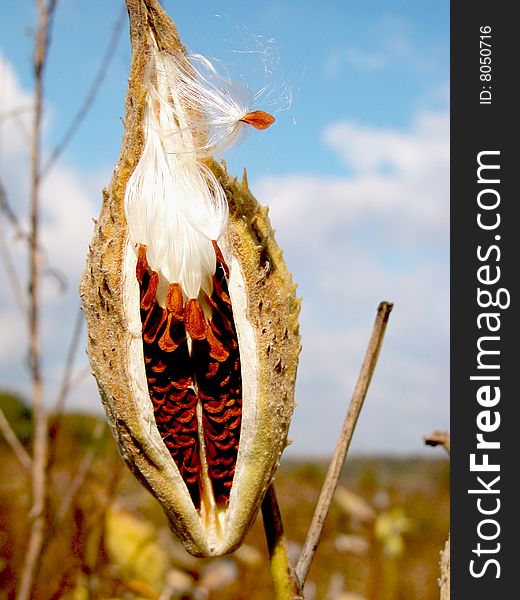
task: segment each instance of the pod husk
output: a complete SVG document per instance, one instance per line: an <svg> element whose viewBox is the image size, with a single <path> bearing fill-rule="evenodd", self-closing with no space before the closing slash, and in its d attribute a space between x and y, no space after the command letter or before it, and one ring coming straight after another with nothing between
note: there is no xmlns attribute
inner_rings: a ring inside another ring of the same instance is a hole
<svg viewBox="0 0 520 600"><path fill-rule="evenodd" d="M143 78L150 55L151 30L160 50L172 53L185 52L173 23L155 0L127 0L132 48L132 63L126 102L125 130L121 153L109 187L103 191L103 203L90 248L80 287L80 291L88 326L88 354L110 427L121 455L135 475L161 503L172 528L189 552L197 556L213 556L229 553L239 546L253 521L285 447L290 420L294 406L294 388L300 344L298 329L299 299L270 225L267 208L261 207L248 189L246 175L241 183L228 175L225 166L210 160L209 165L226 191L230 215L226 238L227 250L239 263L247 294L247 317L253 328L256 344L258 389L255 425L248 433L246 462L239 481L233 482L240 487L233 505L232 526L218 547L208 544L204 531L175 464L161 439L154 422L152 409L143 416L142 403L137 401L135 386L131 386L132 370L130 353L141 337L129 324L125 278L136 274L127 273L128 230L123 207L126 185L141 156L144 140L142 121L146 95Z"/></svg>

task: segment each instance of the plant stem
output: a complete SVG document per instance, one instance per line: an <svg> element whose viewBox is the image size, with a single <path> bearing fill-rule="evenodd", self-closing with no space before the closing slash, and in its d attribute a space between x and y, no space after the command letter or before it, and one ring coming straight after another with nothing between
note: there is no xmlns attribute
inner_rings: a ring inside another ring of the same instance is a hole
<svg viewBox="0 0 520 600"><path fill-rule="evenodd" d="M12 289L16 302L24 317L27 318L27 302L24 293L10 250L6 235L2 229L2 224L0 220L0 256L4 264L7 277ZM6 192L0 180L0 213L5 213L8 219L12 219L11 209L7 201ZM11 222L17 225L17 220L15 215Z"/></svg>
<svg viewBox="0 0 520 600"><path fill-rule="evenodd" d="M303 597L291 563L288 556L281 515L275 492L274 483L271 483L267 491L262 504L262 511L264 528L268 547L271 573L274 586L276 600L299 600Z"/></svg>
<svg viewBox="0 0 520 600"><path fill-rule="evenodd" d="M296 577L302 589L320 540L324 525L348 450L357 421L363 405L372 376L374 372L389 316L394 304L386 302L380 302L376 318L364 360L333 457L327 473L301 555L295 570Z"/></svg>
<svg viewBox="0 0 520 600"><path fill-rule="evenodd" d="M28 473L32 473L32 460L21 443L1 408L0 410L0 429L6 441L11 448L20 463Z"/></svg>
<svg viewBox="0 0 520 600"><path fill-rule="evenodd" d="M127 15L124 5L122 5L100 65L93 81L83 102L77 112L72 119L61 139L50 154L41 171L41 176L45 177L62 154L84 120L93 104L107 74L109 66L114 56Z"/></svg>
<svg viewBox="0 0 520 600"><path fill-rule="evenodd" d="M32 497L33 505L29 514L31 521L30 536L25 555L23 568L16 600L28 600L32 595L34 583L38 569L41 550L45 538L46 498L46 472L48 440L47 414L43 402L43 384L41 366L40 299L40 254L39 250L40 208L41 129L43 109L43 76L49 41L50 26L55 7L55 0L49 0L48 4L43 0L38 0L38 28L36 34L34 61L35 91L31 155L31 188L29 274L29 354L32 383L32 401L34 429L32 471Z"/></svg>

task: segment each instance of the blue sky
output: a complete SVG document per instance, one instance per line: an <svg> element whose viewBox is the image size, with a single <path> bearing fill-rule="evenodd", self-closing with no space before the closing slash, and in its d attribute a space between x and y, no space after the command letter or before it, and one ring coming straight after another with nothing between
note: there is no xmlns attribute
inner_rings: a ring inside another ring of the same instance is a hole
<svg viewBox="0 0 520 600"><path fill-rule="evenodd" d="M298 406L292 428L293 454L328 453L332 448L362 359L378 300L389 299L396 304L378 369L352 448L362 452L421 452L421 436L434 429L448 427L449 312L448 308L449 6L448 1L274 2L205 1L164 2L189 50L209 56L238 83L255 90L268 87L259 107L278 111L276 125L264 133L255 133L226 156L230 172L240 175L246 165L251 187L261 202L270 205L272 222L303 299L302 324L303 350L297 390ZM91 231L91 220L99 210L101 187L107 184L118 154L122 130L123 105L130 54L126 23L112 62L94 106L45 183L44 232L50 262L63 270L71 283L64 295L51 280L46 283L46 360L49 400L58 379L66 341L73 323L78 280ZM58 4L46 79L45 149L48 153L60 138L87 93L121 9L119 2L62 0ZM0 112L30 103L33 2L0 5ZM22 218L26 205L26 145L20 121L0 120L0 176ZM21 344L12 345L14 326L24 329L8 289L0 290L0 321L5 333L0 349L0 384L25 389L27 380ZM92 382L80 385L70 405L97 411L100 405ZM23 249L3 222L0 234L6 236L23 270ZM78 368L86 361L81 353Z"/></svg>

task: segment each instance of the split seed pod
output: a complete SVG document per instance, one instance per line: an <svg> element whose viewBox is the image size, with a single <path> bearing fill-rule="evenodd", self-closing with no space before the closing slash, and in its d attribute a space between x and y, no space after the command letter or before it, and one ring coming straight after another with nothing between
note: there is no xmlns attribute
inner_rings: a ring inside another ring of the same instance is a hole
<svg viewBox="0 0 520 600"><path fill-rule="evenodd" d="M297 320L300 306L266 212L249 192L245 176L241 184L210 156L244 127L267 128L273 120L266 112L246 110L196 70L200 57L190 62L174 26L156 0L127 0L133 56L126 103L125 131L121 153L109 188L105 192L80 289L88 327L88 353L113 435L120 452L134 474L160 502L173 529L189 552L197 556L219 556L237 549L252 524L284 450L294 403L294 388L300 344Z"/></svg>

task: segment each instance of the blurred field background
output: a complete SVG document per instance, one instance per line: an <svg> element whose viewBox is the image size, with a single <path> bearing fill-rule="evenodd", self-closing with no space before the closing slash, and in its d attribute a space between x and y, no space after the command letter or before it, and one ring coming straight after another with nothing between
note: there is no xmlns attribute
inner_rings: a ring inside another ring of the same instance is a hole
<svg viewBox="0 0 520 600"><path fill-rule="evenodd" d="M49 472L49 532L36 585L37 600L64 598L70 600L105 599L267 600L273 597L264 535L260 515L242 548L232 556L210 560L195 559L186 553L170 531L157 501L138 484L118 455L104 420L89 415L67 414L50 423L52 445ZM347 461L306 586L306 600L438 600L438 557L449 530L449 463L440 450L432 449L432 458L353 457ZM19 574L28 535L27 514L31 507L30 480L2 438L0 442L0 599L14 598L15 577ZM284 460L275 482L291 554L296 558L305 537L325 473L327 461ZM16 394L0 393L0 406L27 449L31 435L30 410Z"/></svg>

